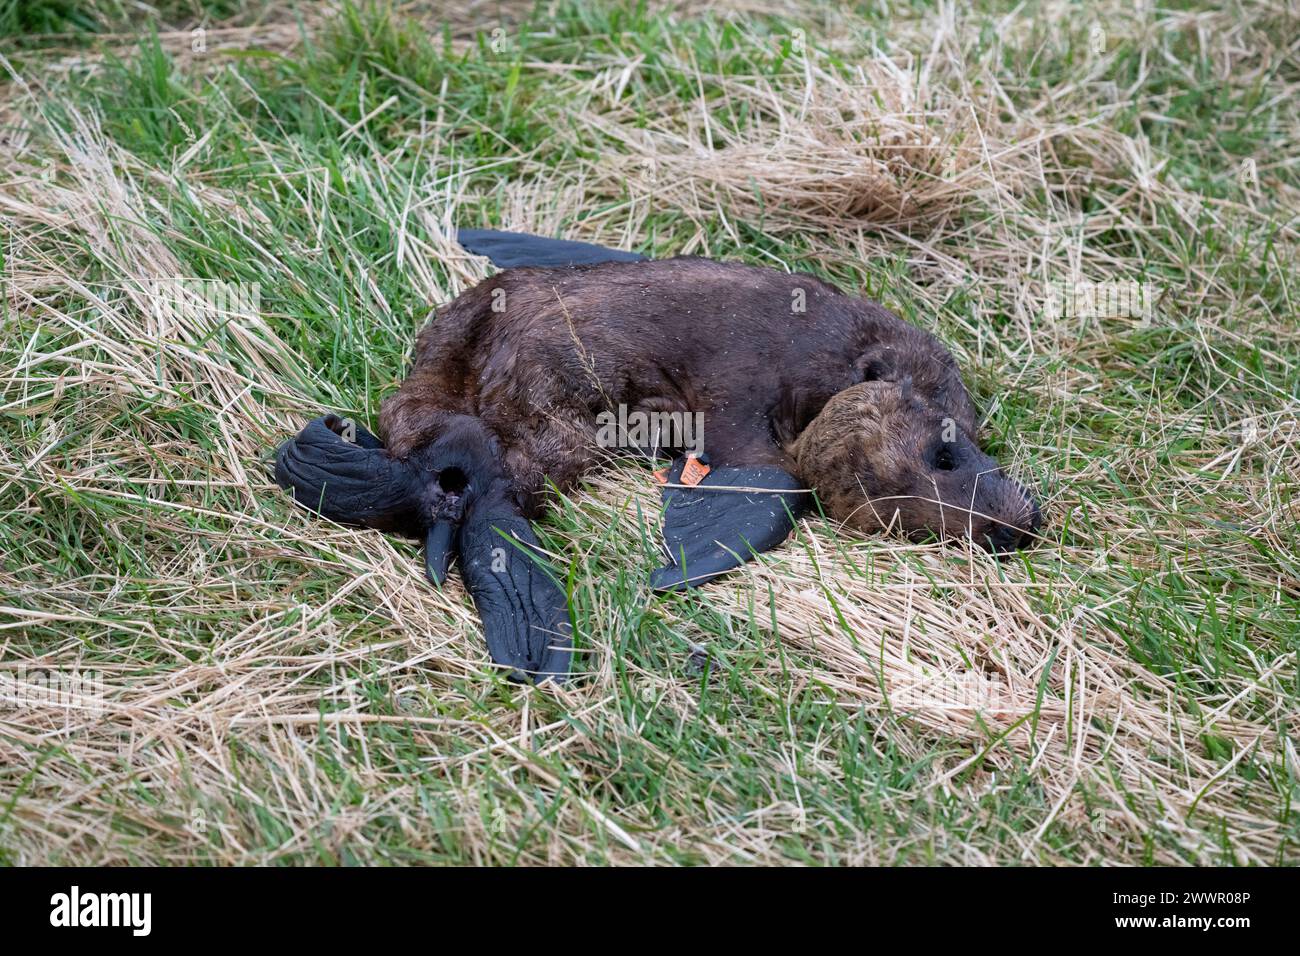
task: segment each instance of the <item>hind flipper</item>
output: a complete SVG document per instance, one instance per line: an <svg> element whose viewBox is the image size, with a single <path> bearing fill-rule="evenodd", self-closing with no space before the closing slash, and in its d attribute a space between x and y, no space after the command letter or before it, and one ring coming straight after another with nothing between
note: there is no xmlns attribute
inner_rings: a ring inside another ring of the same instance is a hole
<svg viewBox="0 0 1300 956"><path fill-rule="evenodd" d="M392 458L378 437L348 420L332 414L314 420L276 452L275 477L302 504L332 520L425 537L427 576L441 586L454 552L459 555L462 578L480 616L489 652L496 663L509 667L512 680L563 680L568 674L571 643L566 592L550 579L536 557L541 550L529 524L511 497L495 441L479 420L466 416L450 416L440 436L406 460Z"/></svg>
<svg viewBox="0 0 1300 956"><path fill-rule="evenodd" d="M420 528L420 477L408 463L389 458L377 436L346 418L331 414L310 421L299 434L283 443L277 451L274 468L276 482L291 493L297 502L331 520L387 531L412 533Z"/></svg>
<svg viewBox="0 0 1300 956"><path fill-rule="evenodd" d="M793 528L795 520L810 506L810 495L790 473L775 465L713 468L697 485L685 487L679 485L685 459L677 460L662 491L665 504L663 534L672 563L656 570L651 577L651 587L657 591L679 590L699 585L782 543Z"/></svg>
<svg viewBox="0 0 1300 956"><path fill-rule="evenodd" d="M569 675L572 643L566 592L546 573L545 556L528 521L504 491L493 490L472 503L456 538L462 578L479 614L488 648L494 662L511 668L511 680L539 682L548 679L561 682Z"/></svg>
<svg viewBox="0 0 1300 956"><path fill-rule="evenodd" d="M543 237L528 234L485 229L458 229L457 239L461 246L473 254L485 256L500 269L525 266L540 267L563 267L612 261L640 261L647 258L637 253L612 249L589 243Z"/></svg>

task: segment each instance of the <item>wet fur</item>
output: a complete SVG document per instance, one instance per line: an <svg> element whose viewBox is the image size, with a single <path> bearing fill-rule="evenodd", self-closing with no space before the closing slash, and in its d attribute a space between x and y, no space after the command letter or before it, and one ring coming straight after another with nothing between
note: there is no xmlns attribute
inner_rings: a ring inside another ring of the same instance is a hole
<svg viewBox="0 0 1300 956"><path fill-rule="evenodd" d="M449 302L419 334L413 367L399 391L383 404L379 420L384 441L334 414L315 419L276 452L275 479L306 506L336 520L425 536L425 574L440 587L454 557L480 616L489 653L516 680L563 680L570 670L572 637L566 589L545 568L529 519L543 511L552 484L563 491L617 450L598 447L601 412L696 413L703 417L704 444L712 469L699 485L665 484L664 537L669 563L650 574L654 590L679 590L711 579L784 540L811 497L799 485L818 489L832 516L866 532L885 528L968 537L998 553L1022 545L1039 520L1031 497L977 447L974 409L951 357L937 340L881 307L841 293L813 277L694 258L507 270ZM504 235L505 248L515 247L554 252L553 242Z"/></svg>
<svg viewBox="0 0 1300 956"><path fill-rule="evenodd" d="M901 492L929 495L914 441L859 443L832 450L823 432L816 454L798 440L835 394L867 381L890 385L907 399L888 400L884 390L870 409L877 436L914 429L937 413L974 441L976 413L952 357L938 340L878 305L845 294L812 276L690 257L630 263L613 262L562 269L515 268L503 271L442 307L419 335L412 370L400 390L382 405L379 426L390 454L402 459L443 434L459 414L479 420L497 446L517 502L530 518L544 509L548 480L564 491L603 460L596 442L596 415L621 405L640 411L704 412L705 447L714 466L775 464L828 493L844 515L863 505L859 466L890 476ZM861 432L864 407L845 408L841 438ZM824 473L832 461L846 466L838 477ZM793 309L800 295L806 311Z"/></svg>

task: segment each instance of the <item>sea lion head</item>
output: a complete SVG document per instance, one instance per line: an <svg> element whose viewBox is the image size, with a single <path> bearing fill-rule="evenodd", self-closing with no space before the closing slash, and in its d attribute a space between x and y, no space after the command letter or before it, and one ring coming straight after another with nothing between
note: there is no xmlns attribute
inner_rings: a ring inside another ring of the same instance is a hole
<svg viewBox="0 0 1300 956"><path fill-rule="evenodd" d="M876 380L860 383L834 395L798 437L792 448L801 480L813 487L831 516L862 532L896 530L920 541L930 536L970 539L993 553L1006 553L1030 544L1041 524L1041 512L1033 496L978 447L974 434L973 414L954 415L925 401L906 380L899 382Z"/></svg>

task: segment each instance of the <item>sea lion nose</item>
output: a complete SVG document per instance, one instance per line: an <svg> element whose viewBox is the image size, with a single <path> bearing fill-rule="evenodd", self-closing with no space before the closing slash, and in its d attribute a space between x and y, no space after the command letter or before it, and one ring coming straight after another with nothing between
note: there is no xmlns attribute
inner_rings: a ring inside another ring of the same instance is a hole
<svg viewBox="0 0 1300 956"><path fill-rule="evenodd" d="M1015 550L1020 544L1023 534L1021 529L1008 525L999 525L988 534L990 549L995 552L1001 552Z"/></svg>
<svg viewBox="0 0 1300 956"><path fill-rule="evenodd" d="M1025 537L1027 539L1031 539L1036 536L1042 527L1043 523L1043 518L1041 510L1037 503L1031 500L1031 507L1032 509Z"/></svg>

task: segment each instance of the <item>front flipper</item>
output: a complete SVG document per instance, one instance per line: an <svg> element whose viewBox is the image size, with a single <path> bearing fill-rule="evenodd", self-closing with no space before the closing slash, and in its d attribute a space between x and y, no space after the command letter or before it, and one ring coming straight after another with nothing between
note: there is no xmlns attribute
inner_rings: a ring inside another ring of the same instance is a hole
<svg viewBox="0 0 1300 956"><path fill-rule="evenodd" d="M490 654L495 662L512 668L511 680L540 682L547 679L561 682L569 675L572 642L566 593L546 573L543 553L527 519L504 493L494 490L472 503L458 534L461 576L479 614Z"/></svg>
<svg viewBox="0 0 1300 956"><path fill-rule="evenodd" d="M786 540L795 521L808 507L810 495L793 476L775 465L713 468L699 484L689 487L672 487L682 472L683 459L671 470L663 495L665 505L663 533L672 563L655 571L651 577L651 587L657 591L679 590L704 583Z"/></svg>

